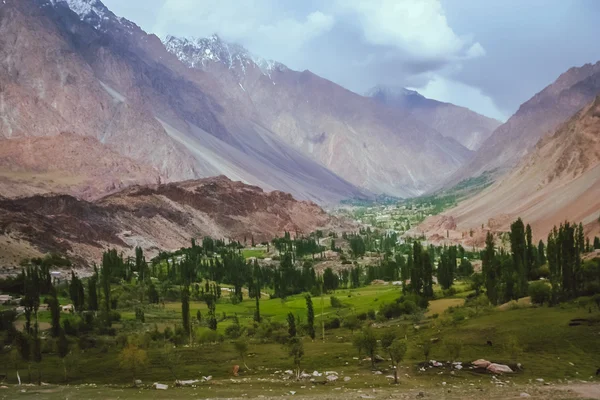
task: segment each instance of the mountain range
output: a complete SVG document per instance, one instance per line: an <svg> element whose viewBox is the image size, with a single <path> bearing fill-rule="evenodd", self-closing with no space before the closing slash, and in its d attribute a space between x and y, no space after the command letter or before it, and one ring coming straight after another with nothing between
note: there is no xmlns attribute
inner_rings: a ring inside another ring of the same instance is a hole
<svg viewBox="0 0 600 400"><path fill-rule="evenodd" d="M231 178L271 190L276 189L325 204L347 198L366 197L383 193L399 196L419 195L440 183L470 159L472 151L477 145L473 135L487 136L496 122L459 107L437 105L435 122L413 110L354 93L308 71L294 71L281 64L253 56L243 47L225 42L217 36L201 39L160 38L145 32L132 22L115 15L98 0L6 0L0 6L0 82L2 89L0 100L0 137L11 140L38 137L58 138L61 133L94 138L114 156L114 165L122 165L116 158L123 157L139 171L154 170L139 181L155 180L157 174L163 183L224 174ZM140 178L136 173L114 169L111 184L88 182L99 190L83 191L90 196L106 194ZM27 174L28 165L12 165L12 172ZM58 185L69 193L80 194L81 188L76 185L70 193L65 185ZM41 162L38 168L46 174L56 172L49 167L45 171ZM443 130L444 121L452 121L453 128ZM94 173L79 169L86 179ZM3 173L5 181L12 174Z"/></svg>
<svg viewBox="0 0 600 400"><path fill-rule="evenodd" d="M332 223L315 204L330 205L345 199L372 199L379 195L413 197L483 176L492 178L491 187L420 227L434 235L447 230L462 231L485 224L491 229L505 230L510 219L520 215L533 224L539 235L565 218L584 222L589 233L600 230L593 213L598 213L598 99L600 92L600 62L572 68L528 101L505 123L478 114L466 108L430 99L402 87L377 86L361 96L307 70L298 72L276 61L267 60L215 35L205 38L158 37L110 11L100 0L1 0L0 5L0 143L0 244L17 254L66 249L84 258L108 244L128 248L140 243L149 248L180 246L185 237L199 232L237 238L248 234L267 237L290 228L305 232ZM244 201L260 202L263 207L241 217L237 210ZM193 211L201 196L215 199L210 208ZM76 235L94 238L95 232L105 232L104 238L81 244ZM61 233L52 226L57 221L65 221L66 231ZM122 231L131 231L136 243L124 239ZM92 228L79 233L79 224ZM42 237L54 238L45 246ZM285 207L302 212L285 213ZM53 206L62 211L52 215Z"/></svg>

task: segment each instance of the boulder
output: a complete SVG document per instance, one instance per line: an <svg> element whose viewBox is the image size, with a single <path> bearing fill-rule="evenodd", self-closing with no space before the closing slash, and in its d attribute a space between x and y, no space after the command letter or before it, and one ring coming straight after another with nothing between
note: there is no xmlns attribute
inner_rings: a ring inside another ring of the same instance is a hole
<svg viewBox="0 0 600 400"><path fill-rule="evenodd" d="M487 370L495 374L509 373L513 373L514 372L509 366L501 364L491 363L492 364L488 365Z"/></svg>
<svg viewBox="0 0 600 400"><path fill-rule="evenodd" d="M351 380L351 377L347 376L345 377L344 378L344 382L347 382Z"/></svg>
<svg viewBox="0 0 600 400"><path fill-rule="evenodd" d="M377 363L385 361L385 359L381 356L379 355L375 355L374 359L376 363Z"/></svg>
<svg viewBox="0 0 600 400"><path fill-rule="evenodd" d="M191 386L200 382L200 380L178 380L175 382L176 386Z"/></svg>
<svg viewBox="0 0 600 400"><path fill-rule="evenodd" d="M333 374L331 375L326 376L326 379L330 382L334 382L338 380L338 376Z"/></svg>
<svg viewBox="0 0 600 400"><path fill-rule="evenodd" d="M316 371L313 371L312 376L316 377L320 377L324 374L317 372L319 371L314 370Z"/></svg>
<svg viewBox="0 0 600 400"><path fill-rule="evenodd" d="M168 389L168 385L165 384L155 383L154 382L153 387L154 389L159 390L166 390Z"/></svg>
<svg viewBox="0 0 600 400"><path fill-rule="evenodd" d="M138 379L136 379L134 383L135 383L136 387L137 386L142 384L142 381Z"/></svg>
<svg viewBox="0 0 600 400"><path fill-rule="evenodd" d="M472 362L473 365L478 368L488 368L488 367L491 363L492 362L483 359L479 359L477 360Z"/></svg>

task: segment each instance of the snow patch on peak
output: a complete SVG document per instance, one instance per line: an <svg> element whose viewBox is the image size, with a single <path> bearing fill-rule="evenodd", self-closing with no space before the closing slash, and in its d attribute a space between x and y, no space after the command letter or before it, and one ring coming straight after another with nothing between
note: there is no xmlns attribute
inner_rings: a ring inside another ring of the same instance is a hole
<svg viewBox="0 0 600 400"><path fill-rule="evenodd" d="M424 97L416 91L407 89L403 87L399 86L395 86L377 85L367 92L366 95L368 97L373 97L396 98L413 96L418 97Z"/></svg>
<svg viewBox="0 0 600 400"><path fill-rule="evenodd" d="M223 41L218 35L214 34L206 38L181 38L170 35L161 40L168 51L173 54L181 61L189 67L202 69L207 67L211 63L223 63L229 70L234 70L238 73L240 78L246 75L247 70L254 67L260 69L261 73L267 76L271 77L271 73L275 70L283 70L287 68L284 65L274 61L255 56L242 46Z"/></svg>
<svg viewBox="0 0 600 400"><path fill-rule="evenodd" d="M50 0L50 3L55 7L59 5L66 7L78 15L81 21L88 23L98 30L107 31L111 28L106 24L110 22L118 24L125 28L130 34L135 25L131 22L121 17L118 17L111 11L99 0Z"/></svg>

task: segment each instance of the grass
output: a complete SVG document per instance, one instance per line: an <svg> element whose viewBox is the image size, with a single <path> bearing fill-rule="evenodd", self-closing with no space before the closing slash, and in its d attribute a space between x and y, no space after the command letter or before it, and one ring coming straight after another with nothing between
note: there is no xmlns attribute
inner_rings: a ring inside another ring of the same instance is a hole
<svg viewBox="0 0 600 400"><path fill-rule="evenodd" d="M247 259L250 258L259 258L264 257L265 253L266 253L264 250L260 249L243 249L242 252L243 257Z"/></svg>
<svg viewBox="0 0 600 400"><path fill-rule="evenodd" d="M408 337L409 350L402 364L403 388L437 387L450 378L454 385L480 384L483 376L464 370L450 376L449 371L431 369L420 373L418 366L425 358L420 344L436 339L427 358L446 361L451 359L449 343L461 343L459 359L466 363L481 358L500 363L523 363L523 371L509 378L520 385L540 377L548 381L588 379L598 369L597 356L600 352L600 313L572 306L550 308L546 307L512 308L506 310L490 307L476 314L468 314L464 320L456 320L445 309L462 305L462 298L444 298L431 301L428 315L439 314L438 318L424 320L416 330L412 319L398 319L375 325L376 332L402 327ZM251 339L247 363L251 370L243 370L239 381L231 381L232 365L243 365L230 342L179 347L172 350L180 357L175 373L179 379L198 379L202 376L213 376L214 380L196 389L175 389L166 393L152 392L152 397L172 398L174 394L196 398L213 397L239 397L244 392L250 397L265 395L282 396L292 390L313 395L333 390L332 385L324 387L319 385L309 391L301 388L311 384L284 381L274 372L292 369L292 363L283 345ZM335 383L334 387L344 391L388 387L387 375L391 373L388 363L380 363L383 375L372 375L368 362L359 363L357 350L352 345L353 332L343 328L327 331L324 343L318 333L317 340L303 339L305 352L301 368L308 372L331 370L352 378L351 382ZM69 358L69 381L72 385L85 383L127 385L131 380L131 375L119 367L118 359L119 349L113 338L103 337L95 348L83 351ZM341 290L334 294L345 304L341 310L332 308L328 296L323 298L325 319L338 314L358 313L378 308L381 303L393 301L400 295L400 289L390 285L375 285L359 289ZM175 380L164 364L163 343L151 344L147 351L149 362L136 376L145 383L159 382L170 383ZM283 322L288 312L292 312L305 321L305 300L301 294L282 301L278 299L261 299L262 316ZM138 329L151 330L155 324L161 328L180 324L180 303L167 303L165 308L147 308L146 323ZM42 377L45 382L63 383L62 362L50 349L41 362ZM243 327L252 320L254 300L246 300L240 304L218 303L217 313L237 314ZM149 396L149 392L118 387L109 389L112 398ZM0 368L0 373L7 373L9 383L15 383L14 358L6 355L6 361ZM76 389L77 398L92 398L102 391L88 386ZM40 393L38 398L65 398L64 389L60 388L54 392ZM575 317L589 320L589 324L571 327L568 322ZM197 310L206 311L205 303L191 302L192 317ZM319 326L321 298L314 298L315 312ZM23 379L27 382L27 365L21 361L19 367ZM122 312L123 321L134 319L134 312ZM220 333L231 323L229 319L218 324ZM466 308L453 309L453 313L465 312ZM33 376L37 375L35 362L32 366Z"/></svg>

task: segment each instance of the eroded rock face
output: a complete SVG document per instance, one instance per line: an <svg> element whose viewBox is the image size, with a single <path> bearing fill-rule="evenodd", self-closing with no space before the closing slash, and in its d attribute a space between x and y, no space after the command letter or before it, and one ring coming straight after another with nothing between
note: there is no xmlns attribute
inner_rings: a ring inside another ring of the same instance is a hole
<svg viewBox="0 0 600 400"><path fill-rule="evenodd" d="M189 245L190 238L208 236L238 240L253 237L258 242L269 240L286 232L309 233L317 229L333 229L347 227L344 222L330 216L314 203L295 200L291 195L279 192L265 192L260 188L229 180L223 176L206 179L150 186L134 186L93 202L83 201L67 195L38 195L16 199L0 198L0 235L13 238L15 247L21 240L44 252L56 251L69 254L84 263L90 263L100 257L104 249L113 247L129 253L135 246L140 246L150 253L156 253L159 249L170 250Z"/></svg>

